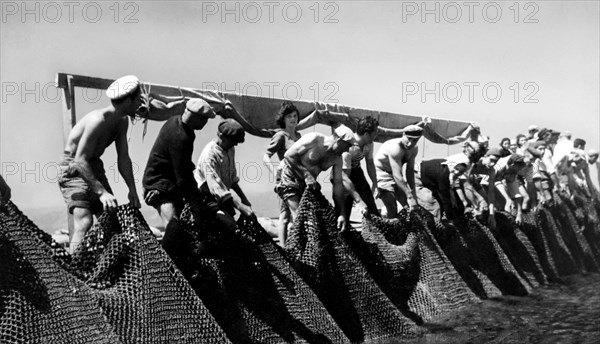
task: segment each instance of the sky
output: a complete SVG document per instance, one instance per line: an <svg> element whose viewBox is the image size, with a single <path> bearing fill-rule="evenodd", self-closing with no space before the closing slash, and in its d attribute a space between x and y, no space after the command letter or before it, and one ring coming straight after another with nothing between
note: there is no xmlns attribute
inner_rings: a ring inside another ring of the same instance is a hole
<svg viewBox="0 0 600 344"><path fill-rule="evenodd" d="M405 1L241 2L235 1L41 2L1 1L0 62L2 97L0 112L0 171L13 190L13 201L23 209L58 207L65 205L57 185L57 166L63 149L62 94L53 83L58 72L109 78L132 74L147 82L188 87L213 89L279 98L316 100L392 112L478 122L494 146L503 137L514 137L532 124L568 132L587 140L589 148L600 148L600 53L599 1L492 1L476 2ZM250 136L237 150L242 186L262 216L276 216L278 205L267 170L260 161L269 140ZM143 168L161 123L151 123L143 141L141 124L130 128L130 149L140 196ZM110 104L102 91L76 89L77 117ZM108 147L104 161L108 177L121 204L126 202L127 188L117 174L115 149ZM195 162L205 144L215 137L218 118L197 133L193 158ZM420 159L437 158L460 149L425 142L420 144ZM304 130L328 132L326 127Z"/></svg>

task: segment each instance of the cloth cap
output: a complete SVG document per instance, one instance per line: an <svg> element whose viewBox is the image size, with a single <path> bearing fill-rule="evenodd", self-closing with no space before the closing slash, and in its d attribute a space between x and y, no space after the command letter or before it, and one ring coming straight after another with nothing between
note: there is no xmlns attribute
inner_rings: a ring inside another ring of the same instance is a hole
<svg viewBox="0 0 600 344"><path fill-rule="evenodd" d="M530 125L528 128L528 132L530 132L534 130L537 130L535 131L539 130L539 127L536 125Z"/></svg>
<svg viewBox="0 0 600 344"><path fill-rule="evenodd" d="M499 158L501 158L503 155L503 151L501 148L497 147L494 147L487 150L486 156L492 156L490 155L496 156Z"/></svg>
<svg viewBox="0 0 600 344"><path fill-rule="evenodd" d="M416 125L409 125L403 129L404 135L410 138L417 138L421 137L423 133L423 129L420 127Z"/></svg>
<svg viewBox="0 0 600 344"><path fill-rule="evenodd" d="M523 156L519 154L512 154L509 159L508 162L508 164L513 164L524 163L524 156Z"/></svg>
<svg viewBox="0 0 600 344"><path fill-rule="evenodd" d="M199 98L190 98L186 104L186 108L190 113L197 114L210 118L215 118L216 115L211 106L205 101Z"/></svg>
<svg viewBox="0 0 600 344"><path fill-rule="evenodd" d="M334 129L334 135L341 139L341 140L353 145L356 143L356 139L354 138L354 134L352 130L346 126L345 125L341 125Z"/></svg>
<svg viewBox="0 0 600 344"><path fill-rule="evenodd" d="M539 140L535 142L534 141L533 148L537 148L536 149L543 145L545 146L546 144L546 142L542 140Z"/></svg>
<svg viewBox="0 0 600 344"><path fill-rule="evenodd" d="M118 100L130 95L137 91L139 87L140 83L139 79L133 75L128 75L120 78L116 80L107 88L106 93L109 99L114 100Z"/></svg>
<svg viewBox="0 0 600 344"><path fill-rule="evenodd" d="M470 147L475 151L479 151L481 148L480 144L478 142L474 141L466 141L465 144L465 146L469 146Z"/></svg>
<svg viewBox="0 0 600 344"><path fill-rule="evenodd" d="M546 133L551 133L551 135L553 131L550 129L544 128L540 130L539 130L538 134L538 138L542 139L543 137Z"/></svg>
<svg viewBox="0 0 600 344"><path fill-rule="evenodd" d="M564 131L560 133L560 137L565 137L571 139L572 135L573 134L569 131Z"/></svg>
<svg viewBox="0 0 600 344"><path fill-rule="evenodd" d="M589 149L587 155L591 157L594 156L599 156L599 152L598 151L594 149L590 149L590 151Z"/></svg>
<svg viewBox="0 0 600 344"><path fill-rule="evenodd" d="M232 119L225 119L219 124L218 128L218 132L226 136L230 137L234 139L239 143L244 142L245 138L245 132L242 126L236 121Z"/></svg>

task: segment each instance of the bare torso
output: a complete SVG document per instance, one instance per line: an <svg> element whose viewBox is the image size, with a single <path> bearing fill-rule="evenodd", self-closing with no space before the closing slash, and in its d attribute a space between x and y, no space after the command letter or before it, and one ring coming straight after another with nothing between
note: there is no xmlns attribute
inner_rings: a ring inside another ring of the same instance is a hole
<svg viewBox="0 0 600 344"><path fill-rule="evenodd" d="M128 126L128 119L126 116L122 117L117 116L112 107L102 109L93 111L84 116L73 128L70 133L65 147L65 151L71 152L77 156L80 156L82 151L86 151L85 158L89 161L99 159L102 155L107 147L113 143L119 135L126 131ZM91 138L82 142L82 138L87 137ZM87 146L80 148L80 143Z"/></svg>
<svg viewBox="0 0 600 344"><path fill-rule="evenodd" d="M318 134L317 135L308 147L308 150L298 158L302 164L311 174L315 178L322 172L334 165L337 159L341 159L341 155L328 149L333 142L333 138Z"/></svg>

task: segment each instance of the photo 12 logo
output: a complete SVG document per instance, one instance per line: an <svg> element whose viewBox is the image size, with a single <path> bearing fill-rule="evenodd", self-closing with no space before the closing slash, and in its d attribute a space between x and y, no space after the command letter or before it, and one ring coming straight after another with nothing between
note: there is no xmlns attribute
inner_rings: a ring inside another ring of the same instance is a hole
<svg viewBox="0 0 600 344"><path fill-rule="evenodd" d="M336 2L292 2L288 1L280 2L276 1L256 2L222 1L218 2L214 1L202 1L202 23L214 22L229 23L297 23L303 20L329 24L339 22L338 15L341 6Z"/></svg>
<svg viewBox="0 0 600 344"><path fill-rule="evenodd" d="M452 81L444 83L438 82L431 83L421 82L402 82L402 103L414 101L425 103L432 101L436 103L457 103L465 100L471 103L482 101L489 103L496 103L500 101L505 97L509 97L515 103L539 103L537 96L540 89L539 85L534 82L514 82L509 84L505 84L492 81L484 82L471 81L457 82Z"/></svg>
<svg viewBox="0 0 600 344"><path fill-rule="evenodd" d="M423 23L474 23L478 22L491 23L497 23L503 20L509 20L515 23L523 23L528 24L539 23L538 14L540 7L537 2L512 2L508 1L496 2L481 2L477 1L455 2L427 1L420 2L402 2L402 23L420 22Z"/></svg>
<svg viewBox="0 0 600 344"><path fill-rule="evenodd" d="M138 16L140 8L138 2L116 2L102 1L98 2L90 1L74 1L56 2L52 1L44 2L23 1L19 2L13 1L2 1L1 5L2 13L2 24L19 22L22 23L57 23L61 22L76 23L97 23L101 21L105 21L130 24L139 22Z"/></svg>

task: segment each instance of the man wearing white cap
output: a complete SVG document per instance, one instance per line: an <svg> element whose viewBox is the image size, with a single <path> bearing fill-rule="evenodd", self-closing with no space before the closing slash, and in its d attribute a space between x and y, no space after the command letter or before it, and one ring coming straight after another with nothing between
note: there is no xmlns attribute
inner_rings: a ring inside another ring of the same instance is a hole
<svg viewBox="0 0 600 344"><path fill-rule="evenodd" d="M596 193L600 187L600 163L598 160L600 154L597 150L593 149L589 149L587 153L587 157L588 167L591 166L596 166L596 171L598 182L595 186L596 186L595 191L596 189ZM590 179L590 188L595 184L591 182L591 177ZM589 172L589 167L588 170Z"/></svg>
<svg viewBox="0 0 600 344"><path fill-rule="evenodd" d="M404 207L408 206L412 210L418 205L415 184L414 164L418 152L418 148L417 144L422 135L423 130L420 126L414 125L409 125L403 129L404 133L402 137L388 140L382 144L374 158L377 177L377 189L379 198L383 201L388 218L393 218L397 216L397 200ZM403 166L406 165L406 174L403 173Z"/></svg>
<svg viewBox="0 0 600 344"><path fill-rule="evenodd" d="M333 136L328 136L318 133L310 133L302 137L288 149L281 164L281 181L275 186L275 191L283 201L287 203L292 215L292 221L295 219L302 194L306 188L317 190L321 188L316 179L321 172L333 167L332 178L334 199L339 208L339 214L337 224L339 230L346 230L348 222L344 204L344 190L342 174L343 167L341 155L357 142L351 129L344 125L340 125L334 131Z"/></svg>
<svg viewBox="0 0 600 344"><path fill-rule="evenodd" d="M118 168L129 189L128 198L133 207L139 208L140 204L135 186L131 161L128 151L127 132L129 122L127 116L133 117L142 103L139 79L130 75L121 78L113 82L105 92L111 101L111 105L101 109L93 111L84 116L73 128L70 133L64 151L64 155L60 165L60 172L58 182L69 211L73 215L74 227L70 235L70 251L74 252L78 245L93 222L93 215L98 215L103 211L113 211L117 206L117 201L110 187L100 158L108 146L115 142L118 158Z"/></svg>
<svg viewBox="0 0 600 344"><path fill-rule="evenodd" d="M187 101L185 111L179 116L175 116L168 119L161 129L151 150L142 181L146 203L157 210L166 229L173 219L177 220L185 202L192 206L193 214L198 217L198 205L200 194L194 175L194 164L192 160L193 146L195 138L194 130L201 130L209 120L216 116L212 108L203 99L193 98Z"/></svg>

